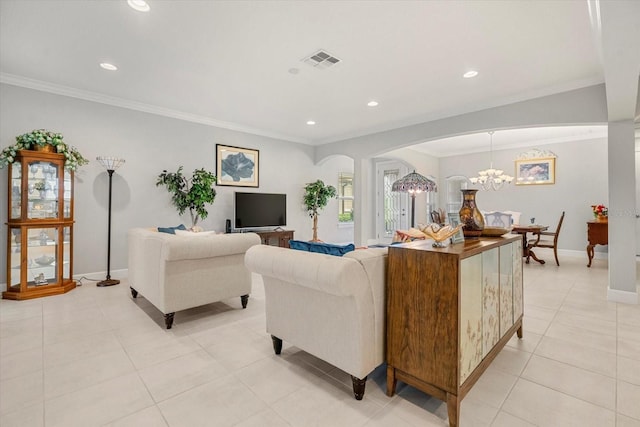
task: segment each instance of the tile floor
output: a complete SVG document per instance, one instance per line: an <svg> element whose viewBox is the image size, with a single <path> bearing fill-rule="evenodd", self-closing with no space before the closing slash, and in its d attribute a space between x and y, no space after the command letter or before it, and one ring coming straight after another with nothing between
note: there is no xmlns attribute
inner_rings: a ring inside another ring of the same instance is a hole
<svg viewBox="0 0 640 427"><path fill-rule="evenodd" d="M369 378L363 402L353 400L349 375L285 343L282 356L274 356L269 336L265 333L264 294L259 277L255 276L253 293L246 310L240 309L240 298L177 313L173 330L164 330L162 315L143 298L132 300L126 282L110 288L97 288L91 281L65 295L20 302L0 300L0 423L1 427L60 426L219 426L358 426L377 427L448 426L446 404L401 383L398 394L391 399L385 396L385 369L379 367ZM640 308L606 301L607 261L595 260L592 268L585 267L586 259L564 258L561 265L525 265L525 302L524 339L512 339L462 402L461 426L523 426L640 427Z"/></svg>

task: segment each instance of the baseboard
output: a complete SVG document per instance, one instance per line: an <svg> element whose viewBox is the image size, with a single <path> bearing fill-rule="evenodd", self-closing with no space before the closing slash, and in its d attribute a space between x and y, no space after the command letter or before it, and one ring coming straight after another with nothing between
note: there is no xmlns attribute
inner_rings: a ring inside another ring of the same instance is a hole
<svg viewBox="0 0 640 427"><path fill-rule="evenodd" d="M609 288L608 286L607 293L607 300L609 301L622 303L636 305L638 304L638 293L636 292L623 291Z"/></svg>
<svg viewBox="0 0 640 427"><path fill-rule="evenodd" d="M79 281L84 278L83 284L91 283L93 281L97 282L106 279L106 271L101 271L103 272L98 272L78 274L73 275L73 280ZM112 270L111 273L111 277L115 279L123 279L127 278L128 274L128 269ZM6 291L7 287L7 283L0 283L0 292Z"/></svg>

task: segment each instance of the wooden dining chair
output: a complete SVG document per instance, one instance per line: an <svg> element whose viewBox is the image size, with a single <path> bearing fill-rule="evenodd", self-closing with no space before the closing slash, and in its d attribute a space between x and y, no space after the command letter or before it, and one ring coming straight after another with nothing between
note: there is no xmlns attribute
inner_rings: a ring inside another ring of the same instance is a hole
<svg viewBox="0 0 640 427"><path fill-rule="evenodd" d="M540 239L535 239L529 240L528 244L531 248L535 247L550 248L554 250L554 254L556 262L559 267L559 263L557 251L558 239L563 222L565 214L564 210L561 215L560 219L555 231L544 231L540 233ZM529 263L529 258L528 256L526 262Z"/></svg>
<svg viewBox="0 0 640 427"><path fill-rule="evenodd" d="M488 212L484 214L485 218L485 226L489 227L493 227L510 228L512 224L512 215L504 212L494 211L496 212Z"/></svg>

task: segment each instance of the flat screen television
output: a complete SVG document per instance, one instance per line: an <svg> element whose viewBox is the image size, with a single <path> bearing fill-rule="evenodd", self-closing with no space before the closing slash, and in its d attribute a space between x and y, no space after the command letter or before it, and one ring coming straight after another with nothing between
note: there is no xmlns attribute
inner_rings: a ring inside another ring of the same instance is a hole
<svg viewBox="0 0 640 427"><path fill-rule="evenodd" d="M255 228L274 227L286 225L286 194L261 193L239 192L235 192L234 215L234 229Z"/></svg>

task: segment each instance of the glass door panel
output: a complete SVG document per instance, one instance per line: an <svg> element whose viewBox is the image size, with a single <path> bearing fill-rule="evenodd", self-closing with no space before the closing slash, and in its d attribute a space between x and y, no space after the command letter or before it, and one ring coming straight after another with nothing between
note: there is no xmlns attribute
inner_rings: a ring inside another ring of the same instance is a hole
<svg viewBox="0 0 640 427"><path fill-rule="evenodd" d="M10 228L10 237L11 241L9 246L10 250L9 259L9 271L8 284L9 284L8 288L11 288L15 286L19 287L21 279L21 261L22 249L21 232L20 228Z"/></svg>
<svg viewBox="0 0 640 427"><path fill-rule="evenodd" d="M59 177L58 172L59 167L54 163L42 161L28 162L28 208L27 215L28 219L58 218L58 200L57 202Z"/></svg>
<svg viewBox="0 0 640 427"><path fill-rule="evenodd" d="M72 175L68 170L64 170L64 180L63 203L63 210L64 218L69 218L71 215L71 205L72 183Z"/></svg>
<svg viewBox="0 0 640 427"><path fill-rule="evenodd" d="M11 167L11 175L10 179L11 185L11 202L10 211L11 219L19 219L21 215L22 189L21 179L22 175L22 165L18 162L14 162Z"/></svg>
<svg viewBox="0 0 640 427"><path fill-rule="evenodd" d="M63 280L71 280L71 250L72 228L68 226L63 228Z"/></svg>
<svg viewBox="0 0 640 427"><path fill-rule="evenodd" d="M57 259L58 227L49 227L45 228L28 228L28 235L27 260L27 286L32 287L43 286L57 282Z"/></svg>

